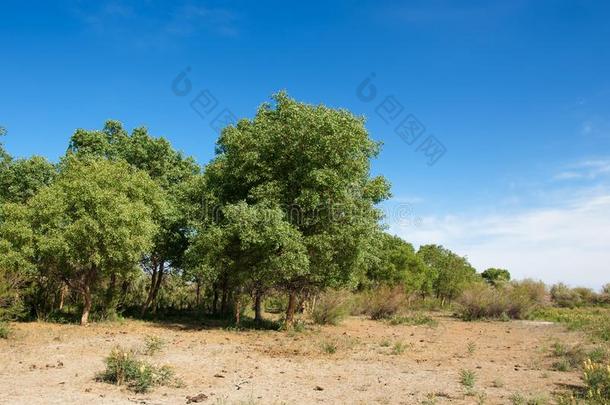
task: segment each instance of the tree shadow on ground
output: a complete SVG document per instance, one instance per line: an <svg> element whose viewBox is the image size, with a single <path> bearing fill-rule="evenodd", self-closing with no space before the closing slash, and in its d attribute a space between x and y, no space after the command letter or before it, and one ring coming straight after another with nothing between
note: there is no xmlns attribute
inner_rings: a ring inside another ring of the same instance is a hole
<svg viewBox="0 0 610 405"><path fill-rule="evenodd" d="M127 310L110 318L105 318L98 314L92 313L91 320L93 324L102 324L106 322L119 322L123 320L145 321L149 326L179 331L218 330L238 331L261 330L280 331L283 327L283 321L273 319L264 319L259 322L248 316L242 316L238 325L232 315L210 314L194 310L181 310L165 311L154 314L139 315L138 311ZM57 324L78 325L80 321L80 315L77 310L65 310L63 311L54 311L43 318L45 322Z"/></svg>
<svg viewBox="0 0 610 405"><path fill-rule="evenodd" d="M234 317L230 316L207 314L188 312L164 314L153 316L147 316L143 318L134 317L129 319L145 320L150 326L179 331L216 330L240 331L261 330L280 331L283 327L283 323L277 320L265 319L257 321L250 317L246 316L242 316L239 324L236 323Z"/></svg>

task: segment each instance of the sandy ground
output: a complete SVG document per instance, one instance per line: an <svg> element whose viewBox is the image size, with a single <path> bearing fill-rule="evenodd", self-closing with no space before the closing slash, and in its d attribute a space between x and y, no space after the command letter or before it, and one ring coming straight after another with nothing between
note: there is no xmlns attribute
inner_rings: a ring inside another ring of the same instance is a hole
<svg viewBox="0 0 610 405"><path fill-rule="evenodd" d="M208 404L280 404L346 404L417 404L434 397L429 403L473 404L485 396L485 404L508 404L513 393L551 397L552 392L580 381L578 373L550 371L552 362L548 348L555 340L571 344L582 340L582 336L564 331L561 326L540 322L464 322L442 316L437 327L397 325L353 317L340 326L316 328L300 333L268 331L231 331L196 325L146 323L138 321L110 324L99 324L84 328L78 326L41 323L14 324L15 335L9 340L0 340L0 404L186 404L186 397L205 393ZM103 359L116 344L131 348L142 347L146 336L158 336L166 340L167 345L160 353L148 358L152 363L172 365L183 384L182 388L160 387L148 394L135 394L121 387L95 381L93 376L104 368ZM459 380L462 368L476 372L475 395L467 395ZM325 353L322 346L331 342L338 346L334 354ZM405 351L397 355L393 347L396 342L404 343Z"/></svg>

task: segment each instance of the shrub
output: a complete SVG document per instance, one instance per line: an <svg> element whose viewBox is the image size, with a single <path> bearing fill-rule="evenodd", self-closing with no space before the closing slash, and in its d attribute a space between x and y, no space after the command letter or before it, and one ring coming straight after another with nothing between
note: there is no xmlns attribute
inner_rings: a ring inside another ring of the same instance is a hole
<svg viewBox="0 0 610 405"><path fill-rule="evenodd" d="M390 340L386 339L385 339L381 341L380 344L381 347L389 347L391 344Z"/></svg>
<svg viewBox="0 0 610 405"><path fill-rule="evenodd" d="M603 290L601 294L598 294L590 288L579 287L571 288L562 283L554 285L551 289L551 298L554 304L560 307L572 308L584 306L590 306L604 303L606 299L606 294Z"/></svg>
<svg viewBox="0 0 610 405"><path fill-rule="evenodd" d="M602 287L602 291L600 295L600 300L601 302L606 304L610 304L610 283L607 284L606 284Z"/></svg>
<svg viewBox="0 0 610 405"><path fill-rule="evenodd" d="M403 289L400 287L381 286L375 290L369 292L363 305L365 313L373 320L386 319L396 314L405 304L405 295Z"/></svg>
<svg viewBox="0 0 610 405"><path fill-rule="evenodd" d="M572 308L577 307L582 305L581 297L577 292L570 288L566 284L560 283L552 286L550 290L551 298L554 304L560 307Z"/></svg>
<svg viewBox="0 0 610 405"><path fill-rule="evenodd" d="M559 342L555 342L551 347L552 351L552 354L557 357L560 357L565 355L569 352L566 346Z"/></svg>
<svg viewBox="0 0 610 405"><path fill-rule="evenodd" d="M593 363L590 359L587 359L584 364L584 373L583 378L586 388L587 399L592 403L599 404L607 404L610 397L610 364Z"/></svg>
<svg viewBox="0 0 610 405"><path fill-rule="evenodd" d="M535 309L545 305L546 301L546 290L543 283L530 280L518 281L495 288L484 283L475 283L465 290L458 300L457 314L464 320L472 320L485 318L498 319L508 318L515 319L524 319Z"/></svg>
<svg viewBox="0 0 610 405"><path fill-rule="evenodd" d="M526 397L518 393L514 393L509 397L509 401L514 405L544 405L548 403L547 397L541 396L536 396Z"/></svg>
<svg viewBox="0 0 610 405"><path fill-rule="evenodd" d="M575 293L579 296L581 301L583 305L596 305L600 303L600 296L596 292L589 288L581 287L577 287L573 289Z"/></svg>
<svg viewBox="0 0 610 405"><path fill-rule="evenodd" d="M411 315L398 316L394 316L389 320L390 324L395 325L399 325L403 324L410 325L426 325L432 327L436 327L439 322L429 316L419 313L415 313Z"/></svg>
<svg viewBox="0 0 610 405"><path fill-rule="evenodd" d="M552 364L552 369L556 371L562 372L566 372L571 370L571 366L567 359L563 358Z"/></svg>
<svg viewBox="0 0 610 405"><path fill-rule="evenodd" d="M337 325L349 314L351 303L351 293L344 291L329 291L319 295L311 314L312 319L314 323L322 325L324 324Z"/></svg>
<svg viewBox="0 0 610 405"><path fill-rule="evenodd" d="M8 338L10 334L10 329L8 323L4 322L0 322L0 339L8 339Z"/></svg>
<svg viewBox="0 0 610 405"><path fill-rule="evenodd" d="M460 383L465 387L470 389L474 387L476 380L476 375L474 371L470 370L465 370L463 368L460 372Z"/></svg>
<svg viewBox="0 0 610 405"><path fill-rule="evenodd" d="M557 342L552 345L552 355L560 359L557 362L553 363L553 369L560 371L569 371L581 367L587 360L593 363L602 363L608 361L608 353L605 347L599 346L594 347L587 352L582 346L578 345L572 347L568 347L558 342Z"/></svg>
<svg viewBox="0 0 610 405"><path fill-rule="evenodd" d="M164 347L166 343L164 339L156 336L147 336L145 339L145 345L143 353L147 355L151 356L161 351Z"/></svg>
<svg viewBox="0 0 610 405"><path fill-rule="evenodd" d="M138 359L133 351L128 351L116 346L105 360L106 366L106 370L97 376L98 380L119 385L125 385L135 392L141 393L146 392L153 387L161 385L168 385L171 381L173 377L173 371L169 366L156 367Z"/></svg>
<svg viewBox="0 0 610 405"><path fill-rule="evenodd" d="M408 308L412 310L427 311L441 311L447 307L443 305L442 300L438 298L434 297L423 297L419 294L413 294L413 293L408 296L407 300L407 304Z"/></svg>
<svg viewBox="0 0 610 405"><path fill-rule="evenodd" d="M512 282L504 291L506 292L509 305L507 313L508 317L514 319L524 319L530 316L531 313L538 308L544 307L550 304L546 287L543 282L526 279L525 280Z"/></svg>
<svg viewBox="0 0 610 405"><path fill-rule="evenodd" d="M457 312L460 317L465 320L472 320L484 318L498 318L507 311L508 305L504 296L500 294L500 291L484 283L476 283L467 288L458 300Z"/></svg>
<svg viewBox="0 0 610 405"><path fill-rule="evenodd" d="M321 346L324 353L331 354L333 354L337 352L338 348L338 343L335 341L324 341Z"/></svg>
<svg viewBox="0 0 610 405"><path fill-rule="evenodd" d="M392 353L395 355L399 355L405 352L406 346L403 342L395 342L395 343L392 349Z"/></svg>
<svg viewBox="0 0 610 405"><path fill-rule="evenodd" d="M588 352L587 356L592 362L597 363L605 362L605 361L609 360L608 353L607 349L601 346L599 346L594 348Z"/></svg>

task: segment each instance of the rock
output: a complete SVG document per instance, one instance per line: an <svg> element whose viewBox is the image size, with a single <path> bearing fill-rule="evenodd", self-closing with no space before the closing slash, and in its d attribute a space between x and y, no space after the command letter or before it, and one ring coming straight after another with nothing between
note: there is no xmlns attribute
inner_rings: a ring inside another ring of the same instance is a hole
<svg viewBox="0 0 610 405"><path fill-rule="evenodd" d="M193 403L199 403L204 401L208 399L208 397L206 394L202 393L199 394L195 396L188 396L186 397L187 401L186 403L188 404Z"/></svg>

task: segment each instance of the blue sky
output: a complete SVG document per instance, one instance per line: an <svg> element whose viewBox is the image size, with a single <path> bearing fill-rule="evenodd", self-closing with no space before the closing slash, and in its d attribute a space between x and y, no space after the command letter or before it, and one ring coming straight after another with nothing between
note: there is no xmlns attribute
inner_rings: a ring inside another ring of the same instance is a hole
<svg viewBox="0 0 610 405"><path fill-rule="evenodd" d="M216 135L212 123L218 112L229 111L237 117L250 117L271 94L283 88L299 100L345 108L367 117L370 134L385 145L373 171L386 175L393 184L393 199L384 204L389 230L416 244L441 243L467 257L480 270L490 266L507 267L516 275L597 287L610 280L610 26L610 3L602 1L379 1L311 2L113 1L80 1L32 2L6 0L0 5L0 85L0 124L9 130L4 144L13 156L43 155L55 160L65 151L70 134L77 128L100 128L107 119L119 119L129 128L146 125L153 134L166 136L180 149L205 163L212 157ZM394 130L409 113L426 129L410 146ZM433 166L418 147L431 135L444 146L445 153ZM202 117L190 105L204 90L218 102L213 112ZM187 68L192 91L181 97L172 92L172 81ZM372 74L376 97L368 102L359 97L358 86Z"/></svg>

